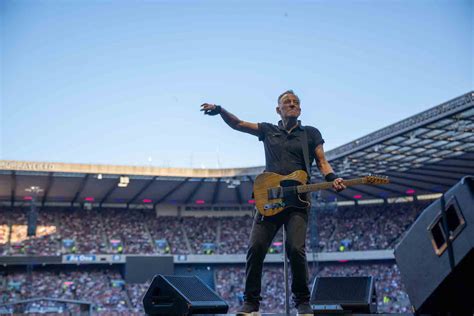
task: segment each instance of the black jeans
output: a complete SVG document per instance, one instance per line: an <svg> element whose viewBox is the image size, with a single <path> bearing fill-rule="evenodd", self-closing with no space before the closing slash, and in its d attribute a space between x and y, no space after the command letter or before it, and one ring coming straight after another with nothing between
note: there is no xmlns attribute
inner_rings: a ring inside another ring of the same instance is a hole
<svg viewBox="0 0 474 316"><path fill-rule="evenodd" d="M310 294L308 286L308 264L307 264L305 247L308 218L308 210L288 209L278 214L270 217L263 217L257 212L254 218L246 261L246 280L244 298L246 301L258 304L262 298L260 295L261 291L261 285L263 262L270 245L279 228L283 225L286 230L287 241L286 244L287 255L289 260L292 274L292 279L291 290L293 294L293 299L296 305L304 302L308 302L310 298Z"/></svg>

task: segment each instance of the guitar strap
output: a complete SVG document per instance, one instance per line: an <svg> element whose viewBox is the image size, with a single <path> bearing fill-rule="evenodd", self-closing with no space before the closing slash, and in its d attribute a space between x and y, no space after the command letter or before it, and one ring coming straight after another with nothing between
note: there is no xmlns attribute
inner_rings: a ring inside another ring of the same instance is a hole
<svg viewBox="0 0 474 316"><path fill-rule="evenodd" d="M303 131L303 135L301 141L302 149L305 162L306 171L308 175L308 177L307 182L310 183L311 179L311 164L309 159L308 146L308 140L306 128L303 126L302 125Z"/></svg>

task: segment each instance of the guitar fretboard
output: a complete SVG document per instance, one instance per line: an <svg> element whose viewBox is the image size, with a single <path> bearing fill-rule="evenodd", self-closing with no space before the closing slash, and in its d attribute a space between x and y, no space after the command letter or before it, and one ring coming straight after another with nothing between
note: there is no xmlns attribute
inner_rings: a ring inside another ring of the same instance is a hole
<svg viewBox="0 0 474 316"><path fill-rule="evenodd" d="M316 191L325 189L329 189L332 188L332 182L323 182L323 183L300 185L297 186L297 192L300 193L304 193ZM356 179L345 180L343 181L345 186L350 186L367 183L365 182L367 181L363 178L354 178Z"/></svg>

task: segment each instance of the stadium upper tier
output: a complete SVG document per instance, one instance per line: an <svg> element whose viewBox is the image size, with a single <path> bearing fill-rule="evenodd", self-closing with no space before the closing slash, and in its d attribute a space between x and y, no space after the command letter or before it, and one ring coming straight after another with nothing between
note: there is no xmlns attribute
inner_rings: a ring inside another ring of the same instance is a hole
<svg viewBox="0 0 474 316"><path fill-rule="evenodd" d="M102 206L133 206L146 204L155 206L159 204L180 205L192 205L196 208L206 209L222 209L232 205L238 208L251 208L253 202L251 195L254 177L263 171L264 167L217 169L162 168L139 166L123 166L14 161L0 160L0 204L13 206L21 204L34 197L24 190L37 185L41 188L37 201L43 205L79 205L85 202ZM474 173L474 91L461 96L327 152L327 157L337 173L347 179L375 173L390 176L391 184L381 186L370 186L364 185L350 188L339 194L330 189L322 191L320 197L328 201L354 201L372 199L386 199L410 196L417 196L444 192L463 177ZM315 167L312 176L314 182L323 181Z"/></svg>

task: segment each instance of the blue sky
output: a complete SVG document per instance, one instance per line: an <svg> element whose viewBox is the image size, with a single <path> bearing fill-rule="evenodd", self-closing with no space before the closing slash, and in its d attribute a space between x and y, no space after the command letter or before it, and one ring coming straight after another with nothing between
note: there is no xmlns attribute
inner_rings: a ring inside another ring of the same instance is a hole
<svg viewBox="0 0 474 316"><path fill-rule="evenodd" d="M326 151L467 92L473 89L473 1L51 1L4 1L0 4L1 36L0 159L207 168L255 166L264 164L262 144L253 136L230 130L220 118L203 116L198 107L204 102L220 104L242 119L253 122L275 122L279 119L275 111L277 95L288 89L294 89L301 99L303 124L316 126L322 133Z"/></svg>

